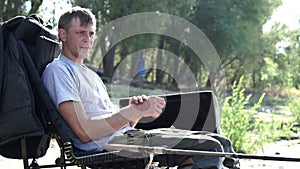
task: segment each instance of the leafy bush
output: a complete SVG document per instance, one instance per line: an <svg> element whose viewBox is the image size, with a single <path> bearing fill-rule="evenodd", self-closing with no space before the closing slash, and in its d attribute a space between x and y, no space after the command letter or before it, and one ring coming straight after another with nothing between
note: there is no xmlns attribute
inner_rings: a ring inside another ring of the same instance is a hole
<svg viewBox="0 0 300 169"><path fill-rule="evenodd" d="M293 121L298 122L300 122L300 101L296 98L290 98L288 104L288 106L290 110L292 113Z"/></svg>
<svg viewBox="0 0 300 169"><path fill-rule="evenodd" d="M257 102L258 103L250 104L251 93L245 97L245 90L242 86L243 78L242 76L237 84L235 81L232 87L232 95L227 97L224 102L223 106L222 119L221 124L223 135L229 138L232 142L234 149L238 152L243 152L252 153L263 146L263 144L271 140L272 138L270 130L275 127L272 127L273 123L266 123L265 119L256 117L256 111L261 105L265 94L262 94Z"/></svg>

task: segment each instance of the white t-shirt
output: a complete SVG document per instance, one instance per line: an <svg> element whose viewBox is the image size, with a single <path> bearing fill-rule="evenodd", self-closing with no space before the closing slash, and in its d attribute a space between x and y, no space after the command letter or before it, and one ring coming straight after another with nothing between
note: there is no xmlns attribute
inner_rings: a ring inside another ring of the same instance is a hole
<svg viewBox="0 0 300 169"><path fill-rule="evenodd" d="M88 119L105 117L110 113L115 112L116 110L108 95L106 88L101 79L95 72L85 66L82 66L74 62L63 55L61 55L47 66L42 76L42 80L48 91L57 108L60 103L67 101L77 101L82 103ZM102 151L103 149L101 145L108 142L115 136L122 134L128 130L132 129L129 125L125 125L123 128L113 134L106 137L83 144L79 139L74 133L70 131L72 134L72 140L74 145L78 148L84 150L93 150Z"/></svg>

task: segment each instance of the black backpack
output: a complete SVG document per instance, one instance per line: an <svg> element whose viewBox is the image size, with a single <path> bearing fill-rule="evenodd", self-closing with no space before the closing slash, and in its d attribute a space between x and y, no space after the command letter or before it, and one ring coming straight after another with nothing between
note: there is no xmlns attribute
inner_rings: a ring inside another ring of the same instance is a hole
<svg viewBox="0 0 300 169"><path fill-rule="evenodd" d="M60 53L60 48L57 36L49 26L45 25L41 19L35 15L28 17L18 16L1 24L0 27L0 155L9 158L21 159L27 158L36 158L44 156L49 146L52 135L52 131L47 114L49 111L56 111L54 106L50 105L50 110L48 104L43 95L47 94L40 78L43 71L47 64L53 60Z"/></svg>

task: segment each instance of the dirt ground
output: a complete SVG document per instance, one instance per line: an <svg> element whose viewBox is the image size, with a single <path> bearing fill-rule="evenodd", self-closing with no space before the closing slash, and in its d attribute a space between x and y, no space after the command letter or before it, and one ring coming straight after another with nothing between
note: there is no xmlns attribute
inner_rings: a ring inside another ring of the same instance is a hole
<svg viewBox="0 0 300 169"><path fill-rule="evenodd" d="M282 141L266 145L263 150L257 153L263 155L279 155L287 157L291 157L300 158L300 140L292 140L290 141ZM256 160L240 159L240 168L243 169L300 169L300 162L290 162L278 161ZM55 159L59 156L59 150L57 144L52 140L50 147L47 152L45 156L37 160L38 164L45 165L54 164ZM0 169L23 169L23 161L21 160L8 159L0 156ZM73 167L66 167L69 169L77 169L80 167L71 166Z"/></svg>
<svg viewBox="0 0 300 169"><path fill-rule="evenodd" d="M263 150L262 150L256 154L258 154L262 155L279 156L287 157L298 158L300 159L300 140L292 140L290 141L282 141L265 145ZM258 160L240 160L241 165L241 169L299 169L300 167L300 162L294 162L278 161Z"/></svg>

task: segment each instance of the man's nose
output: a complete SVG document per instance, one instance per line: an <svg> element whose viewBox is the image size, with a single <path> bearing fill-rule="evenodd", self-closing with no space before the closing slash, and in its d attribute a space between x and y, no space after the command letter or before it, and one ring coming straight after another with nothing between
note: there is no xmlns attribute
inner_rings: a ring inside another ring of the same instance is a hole
<svg viewBox="0 0 300 169"><path fill-rule="evenodd" d="M85 34L84 39L85 42L88 42L93 41L93 35Z"/></svg>

